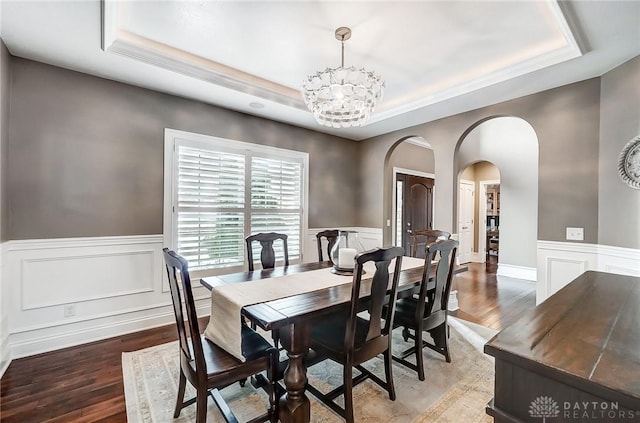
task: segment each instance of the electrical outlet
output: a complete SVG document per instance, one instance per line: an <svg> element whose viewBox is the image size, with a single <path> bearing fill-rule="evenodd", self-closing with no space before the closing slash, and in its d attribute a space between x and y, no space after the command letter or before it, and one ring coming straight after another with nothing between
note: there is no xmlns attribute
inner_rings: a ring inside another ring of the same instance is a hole
<svg viewBox="0 0 640 423"><path fill-rule="evenodd" d="M68 304L64 306L64 316L67 317L72 317L76 315L76 311L75 304Z"/></svg>
<svg viewBox="0 0 640 423"><path fill-rule="evenodd" d="M580 228L568 227L566 229L566 239L569 240L584 240L584 228Z"/></svg>

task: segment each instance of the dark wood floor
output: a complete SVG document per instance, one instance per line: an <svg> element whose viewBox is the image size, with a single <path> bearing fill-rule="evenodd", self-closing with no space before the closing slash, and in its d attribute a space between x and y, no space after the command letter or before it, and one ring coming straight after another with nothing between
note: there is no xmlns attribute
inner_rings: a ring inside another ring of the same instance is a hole
<svg viewBox="0 0 640 423"><path fill-rule="evenodd" d="M456 275L452 288L457 290L459 306L458 310L450 314L465 320L498 330L510 325L520 318L525 312L535 307L536 286L534 282L512 278L496 276L497 263L494 257L488 264L478 263L468 263L469 271Z"/></svg>
<svg viewBox="0 0 640 423"><path fill-rule="evenodd" d="M126 416L120 353L137 350L177 339L174 325L141 332L21 359L14 360L1 380L0 419L3 423L78 422L126 422ZM495 264L470 264L468 272L456 276L455 287L458 291L460 309L452 314L457 317L497 329L509 324L525 311L533 307L535 303L535 284L521 281L495 278Z"/></svg>

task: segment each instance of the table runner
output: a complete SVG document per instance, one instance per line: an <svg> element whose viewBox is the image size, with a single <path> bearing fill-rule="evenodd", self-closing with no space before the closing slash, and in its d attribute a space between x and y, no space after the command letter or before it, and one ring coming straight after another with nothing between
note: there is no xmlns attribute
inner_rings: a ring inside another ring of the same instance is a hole
<svg viewBox="0 0 640 423"><path fill-rule="evenodd" d="M322 269L247 282L214 287L212 293L211 317L204 333L205 337L224 349L240 360L246 361L241 352L241 311L242 307L324 289L352 282L354 277L332 274L330 268ZM424 259L408 257L403 257L401 271L423 266ZM369 276L374 274L376 265L370 262L365 264L365 270Z"/></svg>

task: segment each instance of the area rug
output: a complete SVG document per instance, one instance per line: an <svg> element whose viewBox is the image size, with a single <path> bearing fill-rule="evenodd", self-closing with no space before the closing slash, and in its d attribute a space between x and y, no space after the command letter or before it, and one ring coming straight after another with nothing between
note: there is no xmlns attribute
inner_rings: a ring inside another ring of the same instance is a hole
<svg viewBox="0 0 640 423"><path fill-rule="evenodd" d="M394 364L393 371L397 397L396 401L390 401L385 391L369 380L353 388L355 421L377 423L387 422L400 423L457 422L471 423L492 421L485 413L485 407L493 394L493 362L477 348L486 340L487 333L481 335L452 318L451 327L450 346L452 363L446 363L443 357L428 349L424 350L426 381L419 381L416 373L402 366ZM179 364L177 341L129 353L123 353L122 360L127 415L129 423L191 422L195 420L195 405L185 408L177 420L172 417L176 398ZM235 384L220 391L240 421L248 420L264 411L267 401L266 396L262 390L256 390L248 383L243 387ZM323 391L327 391L342 383L342 367L328 361L311 367L308 371L310 382ZM312 423L338 423L344 421L310 395ZM210 398L207 422L224 422ZM381 359L375 359L368 363L368 367L379 375L384 376L384 367ZM394 350L399 351L410 346L395 331L393 340ZM194 390L188 385L187 397L193 396Z"/></svg>

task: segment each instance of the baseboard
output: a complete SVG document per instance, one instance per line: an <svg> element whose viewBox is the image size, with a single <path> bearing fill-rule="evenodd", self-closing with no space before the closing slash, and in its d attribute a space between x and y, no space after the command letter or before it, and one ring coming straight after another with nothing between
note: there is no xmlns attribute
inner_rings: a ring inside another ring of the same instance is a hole
<svg viewBox="0 0 640 423"><path fill-rule="evenodd" d="M537 269L535 268L513 265L498 263L497 275L502 276L531 281L537 281Z"/></svg>
<svg viewBox="0 0 640 423"><path fill-rule="evenodd" d="M9 341L8 337L4 338L0 344L0 378L3 377L5 372L9 366L11 362L11 358L9 345Z"/></svg>

